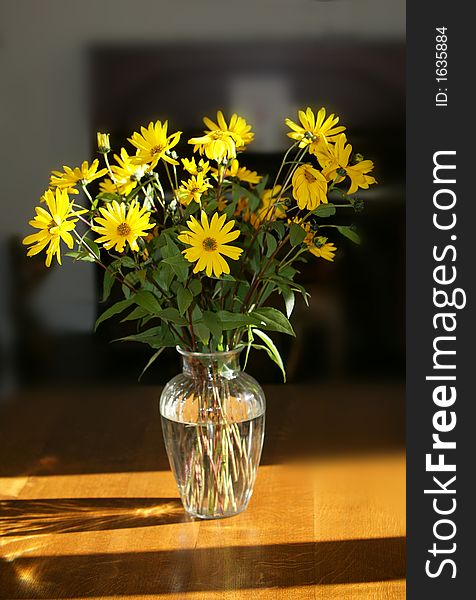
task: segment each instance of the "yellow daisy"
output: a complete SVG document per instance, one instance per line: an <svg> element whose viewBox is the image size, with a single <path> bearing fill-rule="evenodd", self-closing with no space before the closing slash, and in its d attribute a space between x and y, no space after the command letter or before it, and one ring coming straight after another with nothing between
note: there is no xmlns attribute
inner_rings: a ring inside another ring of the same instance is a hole
<svg viewBox="0 0 476 600"><path fill-rule="evenodd" d="M198 165L196 162L194 156L190 159L182 159L182 163L185 170L191 175L196 176L200 174L205 175L209 172L210 168L211 168L209 162L202 159L200 159Z"/></svg>
<svg viewBox="0 0 476 600"><path fill-rule="evenodd" d="M134 164L133 159L135 157L130 157L126 149L122 148L119 156L117 155L113 155L118 165L112 165L111 168L113 174L120 194L127 195L133 190L149 168L149 164Z"/></svg>
<svg viewBox="0 0 476 600"><path fill-rule="evenodd" d="M227 200L225 196L221 195L217 202L217 210L221 212L223 212L225 209L227 205Z"/></svg>
<svg viewBox="0 0 476 600"><path fill-rule="evenodd" d="M309 164L305 164L298 167L292 177L293 195L300 209L314 210L322 203L328 203L327 194L327 181L320 171L314 168Z"/></svg>
<svg viewBox="0 0 476 600"><path fill-rule="evenodd" d="M171 135L167 136L168 120L163 125L159 119L156 123L150 122L148 128L141 127L141 133L134 132L128 141L137 148L137 154L132 160L137 164L150 164L151 169L155 167L160 159L171 164L177 165L179 163L167 154L179 142L182 131L177 132Z"/></svg>
<svg viewBox="0 0 476 600"><path fill-rule="evenodd" d="M206 134L219 130L233 134L237 150L238 149L242 149L254 140L254 134L251 130L251 125L248 124L244 118L234 113L231 117L229 124L228 125L220 109L217 113L217 122L212 121L210 118L204 116L203 121L210 131L205 131Z"/></svg>
<svg viewBox="0 0 476 600"><path fill-rule="evenodd" d="M261 202L256 212L251 214L250 221L255 228L258 228L261 223L265 221L273 221L280 218L285 218L286 214L283 209L285 198L278 198L283 186L277 185L272 188L263 190L261 197Z"/></svg>
<svg viewBox="0 0 476 600"><path fill-rule="evenodd" d="M74 246L74 241L70 232L75 229L77 219L73 210L73 204L70 200L66 191L57 188L55 191L47 190L43 197L46 203L48 210L42 207L36 207L36 217L29 221L30 226L40 230L39 231L24 238L23 244L32 246L28 249L27 255L32 256L37 254L46 248L46 266L50 267L53 255L55 255L59 264L61 264L60 243L61 239L70 249Z"/></svg>
<svg viewBox="0 0 476 600"><path fill-rule="evenodd" d="M177 191L179 199L182 204L187 205L194 201L200 204L201 196L209 189L213 186L205 179L203 174L199 173L198 175L192 177L187 181L182 181L180 186Z"/></svg>
<svg viewBox="0 0 476 600"><path fill-rule="evenodd" d="M333 243L329 243L326 237L319 236L317 237L312 236L312 242L306 242L308 246L310 252L315 256L332 262L334 259L335 253L337 249Z"/></svg>
<svg viewBox="0 0 476 600"><path fill-rule="evenodd" d="M109 250L114 247L119 252L123 252L127 241L132 251L139 251L139 247L137 243L137 238L147 236L147 230L153 228L153 224L149 222L149 212L143 207L141 208L137 201L133 200L128 207L124 202L119 203L115 200L98 209L102 215L94 219L99 225L92 226L92 230L101 235L96 241L103 244L105 249Z"/></svg>
<svg viewBox="0 0 476 600"><path fill-rule="evenodd" d="M236 146L235 142L236 138L232 133L220 130L216 130L199 137L192 138L187 142L194 145L194 152L198 151L201 155L205 154L209 159L222 163L228 160L235 158L236 154Z"/></svg>
<svg viewBox="0 0 476 600"><path fill-rule="evenodd" d="M241 216L242 220L246 222L250 221L251 215L248 199L246 196L243 196L238 199L235 210L234 216L239 217Z"/></svg>
<svg viewBox="0 0 476 600"><path fill-rule="evenodd" d="M335 252L337 249L333 243L328 243L327 238L320 236L316 236L316 232L312 231L310 223L306 222L299 218L295 218L289 221L291 223L298 223L306 232L306 236L302 242L308 247L309 252L310 252L317 257L320 257L333 262Z"/></svg>
<svg viewBox="0 0 476 600"><path fill-rule="evenodd" d="M349 177L351 183L347 194L354 194L359 188L366 189L371 185L376 183L376 179L372 176L368 175L374 168L373 162L369 160L362 160L353 165L349 165L349 161L352 153L352 146L346 143L347 139L345 134L340 134L338 137L334 146L330 145L326 148L322 148L316 155L323 169L322 173L326 179L330 181L334 180L338 183Z"/></svg>
<svg viewBox="0 0 476 600"><path fill-rule="evenodd" d="M50 186L66 190L70 193L77 193L77 191L72 191L75 185L79 182L84 185L86 185L108 173L106 168L98 170L99 160L95 159L90 166L87 161L84 161L80 167L71 168L67 166L63 166L63 172L59 171L53 171L50 180Z"/></svg>
<svg viewBox="0 0 476 600"><path fill-rule="evenodd" d="M244 167L240 166L238 160L234 159L230 164L227 169L225 173L225 177L232 177L237 178L241 181L252 184L252 185L257 184L261 181L262 177L258 175L257 171L252 171Z"/></svg>
<svg viewBox="0 0 476 600"><path fill-rule="evenodd" d="M285 119L285 124L293 130L286 135L299 142L299 147L303 148L308 145L311 153L315 153L322 144L326 144L330 141L334 140L337 135L346 129L344 126L336 126L340 118L331 113L326 119L326 112L325 108L321 108L315 116L310 106L305 111L301 110L298 113L301 126L288 118Z"/></svg>
<svg viewBox="0 0 476 600"><path fill-rule="evenodd" d="M234 260L238 260L243 250L237 247L228 245L228 243L238 238L241 233L237 230L232 231L235 221L233 220L226 222L226 215L219 216L218 212L214 214L209 223L206 213L201 210L201 223L192 216L187 223L189 229L178 236L179 240L190 247L182 251L186 259L190 262L197 262L192 272L206 271L206 276L211 277L212 273L218 278L222 273L229 274L231 269L222 255Z"/></svg>
<svg viewBox="0 0 476 600"><path fill-rule="evenodd" d="M104 193L108 193L117 194L118 192L118 188L116 184L109 178L106 178L99 183L99 188L100 192Z"/></svg>

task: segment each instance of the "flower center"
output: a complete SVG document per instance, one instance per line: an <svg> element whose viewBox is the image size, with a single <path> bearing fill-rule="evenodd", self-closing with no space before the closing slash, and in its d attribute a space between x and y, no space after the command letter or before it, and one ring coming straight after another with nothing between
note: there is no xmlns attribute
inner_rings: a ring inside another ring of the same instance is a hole
<svg viewBox="0 0 476 600"><path fill-rule="evenodd" d="M313 183L316 181L316 177L310 172L307 170L305 170L304 175L308 183L312 184Z"/></svg>
<svg viewBox="0 0 476 600"><path fill-rule="evenodd" d="M214 130L208 135L214 140L223 140L227 139L231 137L228 133L220 130Z"/></svg>
<svg viewBox="0 0 476 600"><path fill-rule="evenodd" d="M210 237L208 237L203 240L202 245L205 251L211 252L216 250L218 245L215 239Z"/></svg>
<svg viewBox="0 0 476 600"><path fill-rule="evenodd" d="M52 228L59 226L61 223L60 218L58 217L53 217L47 227L49 233L51 233Z"/></svg>
<svg viewBox="0 0 476 600"><path fill-rule="evenodd" d="M129 225L127 223L123 222L117 226L117 233L119 236L126 237L131 233L131 229Z"/></svg>
<svg viewBox="0 0 476 600"><path fill-rule="evenodd" d="M154 147L150 150L150 151L153 156L160 153L164 150L164 146L162 145L158 145Z"/></svg>

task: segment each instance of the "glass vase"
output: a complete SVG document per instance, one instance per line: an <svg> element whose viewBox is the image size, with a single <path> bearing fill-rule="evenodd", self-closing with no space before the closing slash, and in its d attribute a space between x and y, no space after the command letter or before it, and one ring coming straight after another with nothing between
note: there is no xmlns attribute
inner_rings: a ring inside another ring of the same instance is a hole
<svg viewBox="0 0 476 600"><path fill-rule="evenodd" d="M165 444L171 468L174 474L185 510L192 516L207 519L222 518L237 514L246 509L252 493L263 444L265 417L265 395L256 380L240 370L239 351L204 353L187 352L177 348L182 357L183 371L172 379L165 387L160 398L160 411Z"/></svg>

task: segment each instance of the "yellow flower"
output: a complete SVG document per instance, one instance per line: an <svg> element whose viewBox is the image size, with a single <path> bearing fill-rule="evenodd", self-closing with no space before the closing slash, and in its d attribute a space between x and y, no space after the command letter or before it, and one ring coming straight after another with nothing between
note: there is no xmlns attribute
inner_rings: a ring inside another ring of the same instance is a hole
<svg viewBox="0 0 476 600"><path fill-rule="evenodd" d="M213 186L204 177L203 173L199 173L197 176L193 176L187 181L182 181L180 186L177 191L179 199L182 204L187 205L193 201L200 203L202 194Z"/></svg>
<svg viewBox="0 0 476 600"><path fill-rule="evenodd" d="M145 208L140 206L136 200L133 200L128 207L124 202L119 203L114 200L104 207L100 207L99 210L102 216L94 218L99 225L92 226L92 230L101 235L96 241L103 244L105 249L109 250L114 247L119 252L123 252L127 241L132 251L138 251L139 247L137 243L137 238L147 236L147 230L153 228L153 224L149 222L149 214Z"/></svg>
<svg viewBox="0 0 476 600"><path fill-rule="evenodd" d="M132 160L137 164L149 164L152 169L157 165L160 159L171 164L177 165L179 163L167 154L179 142L182 131L177 132L169 136L167 135L168 123L166 120L163 125L159 119L156 123L150 122L148 128L141 127L141 133L134 132L129 140L137 149L137 154Z"/></svg>
<svg viewBox="0 0 476 600"><path fill-rule="evenodd" d="M100 169L98 172L99 160L95 159L90 166L87 161L84 161L80 167L76 167L73 169L67 166L63 166L63 172L57 171L53 171L50 180L50 185L53 187L57 187L68 191L68 193L77 193L77 191L72 192L72 188L79 182L84 185L86 185L103 176L107 173L107 169Z"/></svg>
<svg viewBox="0 0 476 600"><path fill-rule="evenodd" d="M278 198L282 187L283 186L277 185L273 187L275 188L265 189L261 195L261 202L256 212L250 215L250 221L255 228L258 228L263 221L273 221L280 218L285 218L286 214L283 208L285 198Z"/></svg>
<svg viewBox="0 0 476 600"><path fill-rule="evenodd" d="M48 210L42 207L36 207L36 217L29 221L30 226L40 230L39 231L24 238L23 244L32 246L28 249L27 255L32 256L37 254L46 248L46 266L50 267L53 255L55 255L59 264L61 264L60 243L61 239L71 249L74 243L70 231L74 230L77 219L73 210L73 204L70 200L66 191L57 188L55 191L47 190L43 197L46 203Z"/></svg>
<svg viewBox="0 0 476 600"><path fill-rule="evenodd" d="M314 237L312 242L308 243L309 251L317 257L322 258L329 261L333 261L335 253L337 249L335 245L327 242L327 238L319 236L315 238Z"/></svg>
<svg viewBox="0 0 476 600"><path fill-rule="evenodd" d="M303 148L308 145L310 145L309 151L314 154L322 144L326 145L330 141L334 140L339 133L345 130L345 127L337 125L339 118L332 114L326 118L326 112L325 108L321 108L315 116L310 106L305 111L301 110L298 114L301 125L297 124L287 117L285 120L286 125L293 130L287 135L293 139L299 141L299 147Z"/></svg>
<svg viewBox="0 0 476 600"><path fill-rule="evenodd" d="M120 156L114 155L117 165L112 165L111 168L120 194L127 195L134 189L149 167L147 164L134 164L133 159L135 158L129 156L125 148L122 148Z"/></svg>
<svg viewBox="0 0 476 600"><path fill-rule="evenodd" d="M190 174L196 176L201 173L202 175L206 175L209 171L211 167L208 161L202 160L201 158L197 166L194 156L190 159L182 159L183 166L186 171Z"/></svg>
<svg viewBox="0 0 476 600"><path fill-rule="evenodd" d="M322 148L316 155L323 169L322 173L329 181L334 180L338 183L343 181L346 176L350 178L351 184L347 193L352 194L356 192L358 188L367 189L371 185L376 183L375 177L366 174L373 170L374 166L373 162L369 160L362 160L353 165L349 165L349 161L352 153L352 146L346 143L346 138L345 134L340 134L334 146L329 145L326 149Z"/></svg>
<svg viewBox="0 0 476 600"><path fill-rule="evenodd" d="M243 221L246 222L250 221L251 213L249 207L248 197L244 196L238 199L235 210L234 216L238 217L241 216Z"/></svg>
<svg viewBox="0 0 476 600"><path fill-rule="evenodd" d="M221 212L223 212L227 205L227 201L225 196L221 195L217 202L217 210Z"/></svg>
<svg viewBox="0 0 476 600"><path fill-rule="evenodd" d="M118 190L117 185L109 178L105 179L99 183L99 186L100 192L104 193L108 193L117 194Z"/></svg>
<svg viewBox="0 0 476 600"><path fill-rule="evenodd" d="M261 181L262 177L258 175L257 171L252 171L244 167L240 167L238 160L234 159L226 170L225 177L235 177L244 182L252 184L257 184Z"/></svg>
<svg viewBox="0 0 476 600"><path fill-rule="evenodd" d="M299 224L306 232L306 236L303 242L311 253L317 257L323 258L329 261L333 261L335 253L337 249L333 243L328 243L327 238L320 236L316 236L312 230L310 224L302 221L302 219L294 218L291 222Z"/></svg>
<svg viewBox="0 0 476 600"><path fill-rule="evenodd" d="M97 132L97 139L98 151L101 153L105 154L109 153L111 149L110 145L110 141L109 138L110 134L108 134Z"/></svg>
<svg viewBox="0 0 476 600"><path fill-rule="evenodd" d="M208 133L200 137L192 138L187 142L194 145L194 153L198 150L201 155L205 154L210 160L214 160L220 163L232 159L236 156L236 151L235 138L233 134L225 131L217 130Z"/></svg>
<svg viewBox="0 0 476 600"><path fill-rule="evenodd" d="M203 121L210 131L205 131L206 135L213 131L220 130L224 132L230 132L233 136L237 149L242 149L254 139L254 134L251 130L251 126L246 121L243 117L241 117L234 113L231 117L229 125L226 121L223 115L222 111L217 111L217 122L212 121L210 118L204 116Z"/></svg>
<svg viewBox="0 0 476 600"><path fill-rule="evenodd" d="M196 264L193 270L194 274L205 269L207 277L211 277L212 273L218 278L222 273L229 274L231 269L222 255L234 260L238 260L242 252L240 248L228 245L228 243L238 238L241 233L237 230L232 231L235 221L231 220L226 223L226 214L219 217L218 212L214 214L209 223L206 213L201 211L201 223L192 216L187 223L189 229L178 236L180 241L191 246L182 251L188 261Z"/></svg>
<svg viewBox="0 0 476 600"><path fill-rule="evenodd" d="M293 195L300 209L314 210L322 203L328 203L327 194L327 181L320 171L314 168L309 164L305 164L298 167L292 177Z"/></svg>

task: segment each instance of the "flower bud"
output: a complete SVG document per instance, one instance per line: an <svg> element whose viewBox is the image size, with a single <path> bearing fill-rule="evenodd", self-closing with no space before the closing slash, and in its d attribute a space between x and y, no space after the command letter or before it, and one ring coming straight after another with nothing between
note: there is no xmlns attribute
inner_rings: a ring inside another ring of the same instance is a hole
<svg viewBox="0 0 476 600"><path fill-rule="evenodd" d="M320 247L321 247L327 243L327 238L322 236L320 236L316 238L315 237L314 242L315 246L319 248Z"/></svg>
<svg viewBox="0 0 476 600"><path fill-rule="evenodd" d="M110 146L109 135L111 134L106 133L102 133L98 132L97 135L97 139L98 149L99 153L105 154L109 153L111 149Z"/></svg>

